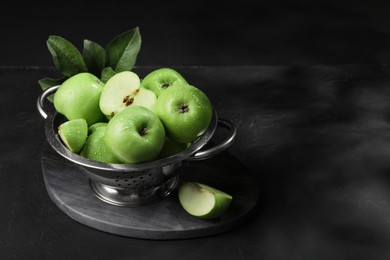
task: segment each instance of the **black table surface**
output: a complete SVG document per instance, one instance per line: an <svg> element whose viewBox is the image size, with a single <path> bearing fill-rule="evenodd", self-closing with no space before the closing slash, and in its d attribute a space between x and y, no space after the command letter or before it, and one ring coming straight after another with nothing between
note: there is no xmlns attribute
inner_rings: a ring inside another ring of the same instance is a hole
<svg viewBox="0 0 390 260"><path fill-rule="evenodd" d="M42 92L36 80L56 74L53 67L1 67L0 72L0 98L2 115L0 162L0 259L261 259L390 259L390 67L382 65L341 65L337 66L265 66L175 67L193 84L203 89L212 100L220 116L231 120L238 127L238 136L234 145L225 152L240 160L255 176L260 188L260 199L252 218L242 226L221 234L203 238L160 241L125 237L102 232L76 222L63 213L51 200L47 193L42 176L41 161L41 149L45 140L43 120L36 109L36 98ZM155 67L140 66L134 69L141 77Z"/></svg>

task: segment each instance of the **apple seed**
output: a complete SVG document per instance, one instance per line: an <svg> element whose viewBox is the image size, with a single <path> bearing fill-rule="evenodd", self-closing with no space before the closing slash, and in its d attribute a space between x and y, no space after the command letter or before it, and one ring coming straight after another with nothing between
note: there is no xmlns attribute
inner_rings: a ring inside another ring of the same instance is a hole
<svg viewBox="0 0 390 260"><path fill-rule="evenodd" d="M134 101L134 98L129 98L125 103L126 107L127 106L131 105Z"/></svg>

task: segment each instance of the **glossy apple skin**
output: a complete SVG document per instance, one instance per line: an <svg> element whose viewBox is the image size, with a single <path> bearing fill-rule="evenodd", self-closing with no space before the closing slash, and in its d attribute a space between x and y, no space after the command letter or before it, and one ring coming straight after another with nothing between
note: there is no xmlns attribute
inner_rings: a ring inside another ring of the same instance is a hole
<svg viewBox="0 0 390 260"><path fill-rule="evenodd" d="M95 127L91 131L80 153L80 155L87 158L91 160L107 163L121 163L112 152L107 147L104 140L105 132L106 128L106 124L102 124L98 125L95 124Z"/></svg>
<svg viewBox="0 0 390 260"><path fill-rule="evenodd" d="M97 122L107 120L99 107L99 99L104 86L104 83L100 81L97 77L92 74L87 72L83 72L75 75L69 78L64 82L61 85L55 93L53 103L56 111L65 116L69 120L81 118L85 119L89 126Z"/></svg>
<svg viewBox="0 0 390 260"><path fill-rule="evenodd" d="M123 163L136 163L150 161L157 158L165 142L165 132L163 124L157 116L147 108L140 106L129 106L117 114L108 122L105 135L105 141L107 146L118 159Z"/></svg>
<svg viewBox="0 0 390 260"><path fill-rule="evenodd" d="M168 157L174 155L183 151L191 145L189 144L176 142L167 137L166 136L164 145L160 153L159 158L163 158Z"/></svg>
<svg viewBox="0 0 390 260"><path fill-rule="evenodd" d="M145 76L141 83L141 86L152 91L156 94L157 97L168 88L172 86L179 85L188 85L188 84L185 78L177 71L173 69L163 67L165 68L160 68L155 70L151 72Z"/></svg>
<svg viewBox="0 0 390 260"><path fill-rule="evenodd" d="M86 120L81 118L77 118L79 119L75 119L67 121L61 124L58 128L58 133L61 139L65 145L70 151L75 153L79 153L85 143L86 140L88 135L88 126Z"/></svg>
<svg viewBox="0 0 390 260"><path fill-rule="evenodd" d="M157 100L155 106L155 111L163 123L168 137L177 142L184 143L190 143L195 139L206 131L212 119L212 106L211 102L206 94L198 88L191 85L181 86L175 85L177 86L171 86L162 93Z"/></svg>

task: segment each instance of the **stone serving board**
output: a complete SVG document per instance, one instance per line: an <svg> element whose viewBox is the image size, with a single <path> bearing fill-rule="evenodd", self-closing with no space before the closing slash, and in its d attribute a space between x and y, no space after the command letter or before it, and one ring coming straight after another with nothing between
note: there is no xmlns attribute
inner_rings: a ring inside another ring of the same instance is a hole
<svg viewBox="0 0 390 260"><path fill-rule="evenodd" d="M158 240L167 239L184 239L210 236L219 234L238 227L250 218L259 198L259 187L256 179L236 158L226 151L213 158L201 161L191 162L185 162L179 173L179 183L175 190L164 198L154 203L135 207L124 207L116 206L103 202L94 195L89 185L89 179L79 169L75 164L61 157L45 142L43 146L41 155L42 171L47 192L52 200L58 207L62 211L72 219L82 224L101 231L122 236L137 238ZM178 187L185 180L199 181L222 190L232 195L233 199L231 206L221 217L211 220L202 220L189 215L180 205L177 194Z"/></svg>

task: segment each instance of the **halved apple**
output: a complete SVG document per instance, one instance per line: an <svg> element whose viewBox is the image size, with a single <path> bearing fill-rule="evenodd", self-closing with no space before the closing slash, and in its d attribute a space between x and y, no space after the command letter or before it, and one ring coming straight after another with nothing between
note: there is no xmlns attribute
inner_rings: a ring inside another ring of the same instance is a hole
<svg viewBox="0 0 390 260"><path fill-rule="evenodd" d="M131 71L124 71L118 73L113 76L106 82L101 94L99 103L100 109L108 118L111 118L127 107L137 105L145 107L151 110L153 107L156 100L156 95L150 90L141 87L140 80L139 76L135 73Z"/></svg>
<svg viewBox="0 0 390 260"><path fill-rule="evenodd" d="M180 203L184 209L186 211L193 216L204 219L213 219L221 216L229 207L233 198L232 196L222 191L202 183L190 181L186 181L180 186L178 195Z"/></svg>

